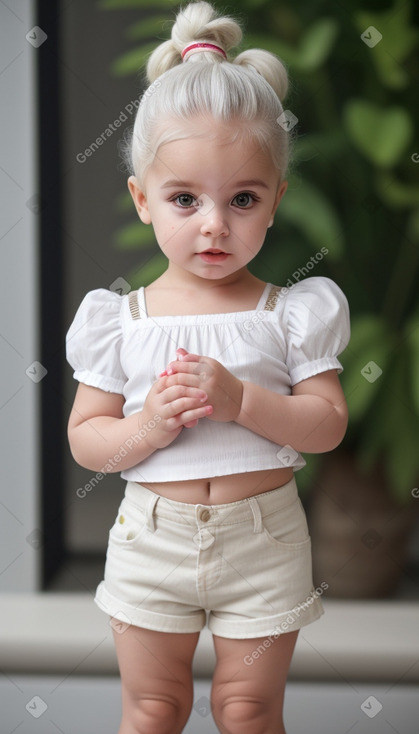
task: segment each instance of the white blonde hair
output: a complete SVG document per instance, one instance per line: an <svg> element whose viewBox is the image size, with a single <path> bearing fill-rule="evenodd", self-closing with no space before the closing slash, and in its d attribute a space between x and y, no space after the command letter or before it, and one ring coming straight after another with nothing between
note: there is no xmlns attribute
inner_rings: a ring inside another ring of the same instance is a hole
<svg viewBox="0 0 419 734"><path fill-rule="evenodd" d="M234 124L232 141L244 136L257 139L260 145L269 152L282 182L289 164L290 134L277 122L283 111L282 102L288 90L288 78L286 69L278 57L262 49L246 50L234 58L227 58L228 51L238 45L242 38L242 31L237 21L229 17L220 17L208 2L192 2L178 13L171 34L171 39L160 44L150 56L147 66L147 78L151 85L146 89L138 109L131 137L127 144L127 161L140 186L144 186L145 176L160 146L165 143L191 136L191 130L184 124L198 118L212 119L219 123ZM227 57L217 51L207 50L191 53L183 63L181 55L186 46L195 43L211 43L222 48Z"/></svg>

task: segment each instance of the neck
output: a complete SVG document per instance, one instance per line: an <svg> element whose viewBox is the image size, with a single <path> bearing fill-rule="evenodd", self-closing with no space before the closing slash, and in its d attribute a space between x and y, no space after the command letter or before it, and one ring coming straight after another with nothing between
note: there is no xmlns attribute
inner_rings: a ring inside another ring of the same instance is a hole
<svg viewBox="0 0 419 734"><path fill-rule="evenodd" d="M179 268L174 264L169 262L168 268L159 279L161 285L169 286L173 288L196 290L208 292L215 291L223 288L227 286L232 287L246 287L252 283L261 281L251 274L245 267L223 278L217 279L202 278L181 268Z"/></svg>

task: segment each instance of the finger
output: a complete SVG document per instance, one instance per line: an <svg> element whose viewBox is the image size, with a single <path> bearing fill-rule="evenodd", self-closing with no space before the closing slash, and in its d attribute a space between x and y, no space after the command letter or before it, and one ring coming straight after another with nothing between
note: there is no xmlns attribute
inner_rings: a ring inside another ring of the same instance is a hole
<svg viewBox="0 0 419 734"><path fill-rule="evenodd" d="M187 362L196 361L197 363L199 359L199 355L190 355L188 354L184 356L180 355L179 354L179 359L182 363ZM167 376L168 374L172 374L171 365L175 363L171 363L169 367L159 374L159 377Z"/></svg>
<svg viewBox="0 0 419 734"><path fill-rule="evenodd" d="M168 418L173 417L184 412L188 410L195 409L207 408L209 406L202 400L198 400L194 397L183 396L175 399L165 405L165 409L164 418L167 415ZM206 414L204 409L202 416Z"/></svg>
<svg viewBox="0 0 419 734"><path fill-rule="evenodd" d="M194 420L183 424L185 428L190 428L195 427L198 423L199 422L198 419L196 419Z"/></svg>
<svg viewBox="0 0 419 734"><path fill-rule="evenodd" d="M178 356L178 358L181 362L188 354L188 353L185 349L181 348L177 348L179 349L176 349L176 353ZM167 376L167 369L164 370L164 371L160 373L159 377L166 376Z"/></svg>
<svg viewBox="0 0 419 734"><path fill-rule="evenodd" d="M195 397L204 401L207 397L207 393L203 385L199 375L184 373L176 373L161 380L165 382L165 387L163 392L168 391L166 395L164 395L164 401L169 402L177 397L188 396Z"/></svg>
<svg viewBox="0 0 419 734"><path fill-rule="evenodd" d="M195 370L195 374L199 369L199 362L196 358L196 355L193 356L195 357L194 361L186 360L181 362L177 361L170 363L166 370L168 376L172 375L175 373L187 373L192 374Z"/></svg>
<svg viewBox="0 0 419 734"><path fill-rule="evenodd" d="M180 423L183 427L188 423L193 423L198 422L200 418L205 418L213 413L214 409L212 405L205 405L201 408L191 408L188 410L184 410L180 413L178 413L173 417L179 421L178 426Z"/></svg>
<svg viewBox="0 0 419 734"><path fill-rule="evenodd" d="M199 374L175 372L169 376L167 375L158 378L155 384L155 391L160 394L169 388L173 386L194 388L201 391L202 395L205 391L200 378Z"/></svg>
<svg viewBox="0 0 419 734"><path fill-rule="evenodd" d="M178 356L178 360L182 362L193 361L195 361L199 362L201 355L194 354L186 352L186 350L182 349L178 349L177 348L176 353Z"/></svg>
<svg viewBox="0 0 419 734"><path fill-rule="evenodd" d="M183 355L179 354L179 361L185 362L190 361L198 361L199 357L199 355L191 355L187 354ZM159 377L168 376L166 375L173 374L173 370L171 370L171 365L175 363L170 363L169 367L159 374ZM178 349L177 352L179 351Z"/></svg>
<svg viewBox="0 0 419 734"><path fill-rule="evenodd" d="M176 354L178 355L178 359L182 360L184 356L185 356L189 353L183 348L180 348L176 349Z"/></svg>
<svg viewBox="0 0 419 734"><path fill-rule="evenodd" d="M168 431L175 430L181 426L186 426L186 424L196 424L200 419L211 415L213 411L213 406L202 406L204 407L186 410L166 419L166 427ZM193 425L188 426L193 428Z"/></svg>

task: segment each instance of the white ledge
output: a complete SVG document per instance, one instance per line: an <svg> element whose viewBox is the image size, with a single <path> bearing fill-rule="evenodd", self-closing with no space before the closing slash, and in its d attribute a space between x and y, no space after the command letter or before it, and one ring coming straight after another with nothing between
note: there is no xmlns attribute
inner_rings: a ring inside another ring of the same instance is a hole
<svg viewBox="0 0 419 734"><path fill-rule="evenodd" d="M318 621L300 630L290 672L289 680L372 681L410 682L419 680L419 606L418 602L323 600L325 613ZM41 593L37 594L0 594L0 659L3 672L50 674L115 675L118 671L111 630L107 616L97 608L89 594L67 593ZM215 659L211 633L205 628L201 634L194 661L195 677L211 677Z"/></svg>

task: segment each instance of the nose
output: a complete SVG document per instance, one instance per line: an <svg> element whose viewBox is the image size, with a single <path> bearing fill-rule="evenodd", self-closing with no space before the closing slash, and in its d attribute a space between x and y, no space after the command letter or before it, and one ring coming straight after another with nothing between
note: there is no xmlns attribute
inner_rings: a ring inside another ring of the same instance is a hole
<svg viewBox="0 0 419 734"><path fill-rule="evenodd" d="M227 219L221 208L214 204L212 205L208 205L199 213L203 220L201 227L201 234L216 237L225 236L229 235L229 229Z"/></svg>

